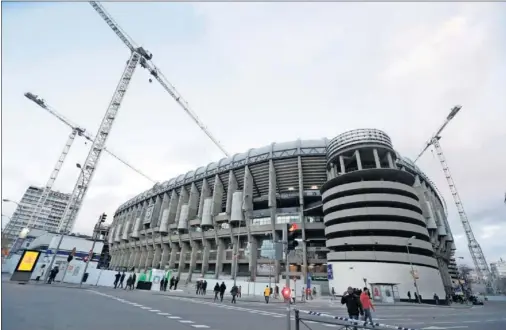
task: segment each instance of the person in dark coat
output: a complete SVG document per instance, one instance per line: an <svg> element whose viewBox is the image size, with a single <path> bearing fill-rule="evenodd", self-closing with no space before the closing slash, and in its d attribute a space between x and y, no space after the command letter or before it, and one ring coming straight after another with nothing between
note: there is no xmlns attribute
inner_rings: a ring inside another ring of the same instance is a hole
<svg viewBox="0 0 506 330"><path fill-rule="evenodd" d="M164 279L163 291L167 291L168 280L165 276Z"/></svg>
<svg viewBox="0 0 506 330"><path fill-rule="evenodd" d="M202 295L206 295L207 285L207 281L205 280L204 279L201 285L201 293Z"/></svg>
<svg viewBox="0 0 506 330"><path fill-rule="evenodd" d="M218 301L218 296L220 293L220 286L218 282L217 282L215 286L214 287L213 292L214 290L214 301L215 303L217 299Z"/></svg>
<svg viewBox="0 0 506 330"><path fill-rule="evenodd" d="M224 282L222 282L222 284L220 286L220 300L222 303L224 295L224 294L226 290L226 286Z"/></svg>
<svg viewBox="0 0 506 330"><path fill-rule="evenodd" d="M159 285L160 285L159 291L163 291L165 279L163 277L160 281Z"/></svg>
<svg viewBox="0 0 506 330"><path fill-rule="evenodd" d="M179 281L179 277L177 276L175 277L174 286L174 290L177 290L177 286Z"/></svg>
<svg viewBox="0 0 506 330"><path fill-rule="evenodd" d="M360 301L360 299L355 293L353 288L352 287L348 287L348 291L344 292L341 300L341 304L346 305L348 313L350 319L354 319L357 320L359 319L359 315L364 315L364 313L362 305ZM358 328L354 327L355 330Z"/></svg>
<svg viewBox="0 0 506 330"><path fill-rule="evenodd" d="M234 284L230 292L232 296L232 298L231 303L235 303L236 305L236 299L238 292L238 287L235 285Z"/></svg>
<svg viewBox="0 0 506 330"><path fill-rule="evenodd" d="M175 282L175 278L173 277L171 277L170 280L170 285L169 290L172 290L174 286Z"/></svg>
<svg viewBox="0 0 506 330"><path fill-rule="evenodd" d="M114 288L116 289L118 285L121 275L119 271L118 271L116 275L115 273Z"/></svg>
<svg viewBox="0 0 506 330"><path fill-rule="evenodd" d="M123 283L126 275L124 271L121 275L119 283L119 287L122 288L123 288Z"/></svg>
<svg viewBox="0 0 506 330"><path fill-rule="evenodd" d="M136 281L136 275L137 274L133 273L132 280L132 284L131 288L132 290L135 289Z"/></svg>

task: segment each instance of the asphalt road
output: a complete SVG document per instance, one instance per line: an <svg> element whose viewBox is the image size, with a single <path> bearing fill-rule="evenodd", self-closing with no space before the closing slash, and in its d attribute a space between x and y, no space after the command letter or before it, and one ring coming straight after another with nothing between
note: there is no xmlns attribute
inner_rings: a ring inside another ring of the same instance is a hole
<svg viewBox="0 0 506 330"><path fill-rule="evenodd" d="M44 285L21 285L3 282L2 326L7 330L15 330L29 328L44 330L85 330L116 329L138 329L164 326L176 330L208 329L213 330L272 330L286 329L286 307L279 303L266 305L260 302L240 301L232 306L229 295L224 303L215 303L210 300L175 296L170 294L158 294L147 291L129 291L99 287L86 289L69 288ZM506 330L506 303L489 303L483 307L461 308L402 306L379 306L374 316L377 322L421 329L434 330L438 329L499 330ZM300 304L301 309L318 311L335 315L346 316L346 311L341 305L324 302ZM337 325L319 323L308 321L307 326L313 330L326 330L330 327L341 328ZM326 320L322 317L311 316L311 320ZM302 324L300 330L309 329Z"/></svg>

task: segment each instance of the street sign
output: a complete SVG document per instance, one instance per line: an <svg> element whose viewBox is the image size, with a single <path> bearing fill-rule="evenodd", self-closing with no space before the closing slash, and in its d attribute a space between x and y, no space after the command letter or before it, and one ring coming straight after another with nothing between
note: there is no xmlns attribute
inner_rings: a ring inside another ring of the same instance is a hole
<svg viewBox="0 0 506 330"><path fill-rule="evenodd" d="M327 267L327 276L328 280L333 280L333 269L331 264L328 264Z"/></svg>

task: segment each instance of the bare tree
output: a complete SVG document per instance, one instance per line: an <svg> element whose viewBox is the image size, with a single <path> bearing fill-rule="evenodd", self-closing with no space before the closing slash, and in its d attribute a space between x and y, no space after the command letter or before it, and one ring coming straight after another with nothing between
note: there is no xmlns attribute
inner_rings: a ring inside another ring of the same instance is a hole
<svg viewBox="0 0 506 330"><path fill-rule="evenodd" d="M466 281L470 281L471 279L470 275L473 270L472 268L467 265L463 264L458 266L458 271L459 277L465 280Z"/></svg>

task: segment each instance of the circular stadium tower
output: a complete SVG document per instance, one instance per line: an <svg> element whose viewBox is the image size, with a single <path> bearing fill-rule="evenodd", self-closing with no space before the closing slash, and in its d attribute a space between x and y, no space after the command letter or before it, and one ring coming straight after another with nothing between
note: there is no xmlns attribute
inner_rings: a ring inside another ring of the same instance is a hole
<svg viewBox="0 0 506 330"><path fill-rule="evenodd" d="M396 168L396 153L387 134L377 129L361 129L343 133L330 141L327 151L327 167L330 179L321 187L325 228L326 246L330 251L327 255L329 274L329 287L335 289L338 294L344 292L348 286L360 288L366 285L377 299L385 301L397 299L407 299L408 290L414 298L415 289L413 277L417 278L418 290L423 298L431 299L435 293L444 298L444 289L420 203L413 185L416 178L408 172Z"/></svg>

